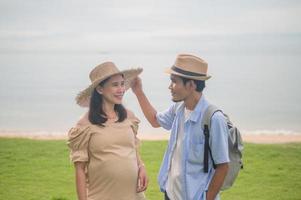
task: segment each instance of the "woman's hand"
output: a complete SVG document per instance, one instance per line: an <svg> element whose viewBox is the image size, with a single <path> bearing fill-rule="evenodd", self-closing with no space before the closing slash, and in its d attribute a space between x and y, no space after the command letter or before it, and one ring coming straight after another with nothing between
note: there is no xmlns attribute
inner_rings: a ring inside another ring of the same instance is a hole
<svg viewBox="0 0 301 200"><path fill-rule="evenodd" d="M138 180L137 189L137 193L144 191L147 189L149 179L148 178L146 172L145 166L143 164L139 166L138 173Z"/></svg>

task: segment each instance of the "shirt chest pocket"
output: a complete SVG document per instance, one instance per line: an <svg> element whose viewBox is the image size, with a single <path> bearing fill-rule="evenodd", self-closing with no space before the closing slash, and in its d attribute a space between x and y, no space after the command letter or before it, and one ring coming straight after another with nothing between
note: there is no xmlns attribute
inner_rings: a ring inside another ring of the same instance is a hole
<svg viewBox="0 0 301 200"><path fill-rule="evenodd" d="M198 133L196 133L192 134L189 142L188 153L188 161L194 163L203 163L204 151L204 136L203 136L201 131Z"/></svg>

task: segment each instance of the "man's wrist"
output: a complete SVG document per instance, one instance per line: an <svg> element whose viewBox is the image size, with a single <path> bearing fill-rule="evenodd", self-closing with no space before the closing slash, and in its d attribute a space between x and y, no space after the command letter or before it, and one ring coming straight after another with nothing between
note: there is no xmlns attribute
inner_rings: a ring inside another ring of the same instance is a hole
<svg viewBox="0 0 301 200"><path fill-rule="evenodd" d="M143 95L143 90L142 89L134 92L136 96L140 96Z"/></svg>

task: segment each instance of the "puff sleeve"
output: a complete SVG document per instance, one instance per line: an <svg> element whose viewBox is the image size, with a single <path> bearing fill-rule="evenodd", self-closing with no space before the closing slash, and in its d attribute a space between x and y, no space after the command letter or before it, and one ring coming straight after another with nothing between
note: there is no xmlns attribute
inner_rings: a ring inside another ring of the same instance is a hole
<svg viewBox="0 0 301 200"><path fill-rule="evenodd" d="M140 141L138 137L137 137L139 125L140 121L137 117L133 116L130 118L131 123L131 127L135 136L135 144L137 148L140 144Z"/></svg>
<svg viewBox="0 0 301 200"><path fill-rule="evenodd" d="M90 138L91 133L90 132L90 128L87 126L83 127L75 127L70 129L68 133L68 139L67 144L70 150L70 160L73 162L87 162L89 161L88 152L88 146Z"/></svg>

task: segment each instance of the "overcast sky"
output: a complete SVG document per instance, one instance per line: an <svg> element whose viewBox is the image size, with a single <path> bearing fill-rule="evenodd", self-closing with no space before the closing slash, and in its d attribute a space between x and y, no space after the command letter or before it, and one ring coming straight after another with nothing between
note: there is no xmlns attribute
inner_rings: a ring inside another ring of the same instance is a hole
<svg viewBox="0 0 301 200"><path fill-rule="evenodd" d="M266 35L281 34L301 34L301 1L297 0L226 0L173 0L169 1L163 0L112 0L108 1L56 0L0 0L0 52L4 52L48 51L66 51L74 49L107 51L121 49L157 48L161 45L169 45L170 40L175 41L190 38L198 38L202 37L256 34Z"/></svg>

